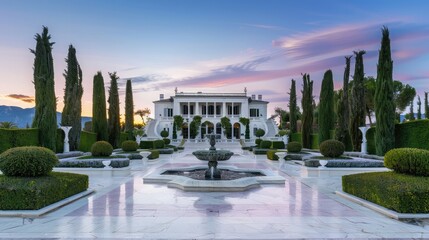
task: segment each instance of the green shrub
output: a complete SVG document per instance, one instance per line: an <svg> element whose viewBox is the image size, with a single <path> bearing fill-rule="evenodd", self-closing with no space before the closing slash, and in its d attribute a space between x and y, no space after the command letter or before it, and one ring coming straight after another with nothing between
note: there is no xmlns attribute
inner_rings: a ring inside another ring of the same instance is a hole
<svg viewBox="0 0 429 240"><path fill-rule="evenodd" d="M71 160L63 160L55 167L68 168L103 168L105 167L103 163L101 162L105 159L73 159ZM113 168L119 168L128 167L129 165L129 158L126 158L122 159L112 159L110 165Z"/></svg>
<svg viewBox="0 0 429 240"><path fill-rule="evenodd" d="M119 146L122 146L122 143L125 141L129 140L133 140L135 139L130 139L131 137L133 138L132 134L131 134L127 132L121 132L120 135Z"/></svg>
<svg viewBox="0 0 429 240"><path fill-rule="evenodd" d="M424 119L420 120L411 121L395 125L395 148L416 148L429 150L429 119Z"/></svg>
<svg viewBox="0 0 429 240"><path fill-rule="evenodd" d="M319 149L319 135L317 134L311 134L311 149Z"/></svg>
<svg viewBox="0 0 429 240"><path fill-rule="evenodd" d="M97 134L95 133L84 131L82 131L81 134L80 139L80 143L78 149L83 152L90 152L91 150L92 145L97 141Z"/></svg>
<svg viewBox="0 0 429 240"><path fill-rule="evenodd" d="M122 150L126 152L130 152L135 151L137 150L138 146L137 142L131 140L127 140L127 141L122 142Z"/></svg>
<svg viewBox="0 0 429 240"><path fill-rule="evenodd" d="M164 147L173 149L174 152L178 151L178 147L177 147L173 145L167 145Z"/></svg>
<svg viewBox="0 0 429 240"><path fill-rule="evenodd" d="M112 154L113 150L113 148L111 144L105 141L97 141L92 145L91 150L92 156L96 157L101 156L109 156Z"/></svg>
<svg viewBox="0 0 429 240"><path fill-rule="evenodd" d="M345 147L343 143L337 140L330 139L325 141L320 144L320 151L323 156L328 157L335 158L340 156L344 153Z"/></svg>
<svg viewBox="0 0 429 240"><path fill-rule="evenodd" d="M253 152L255 155L266 155L268 150L270 149L255 148L254 147Z"/></svg>
<svg viewBox="0 0 429 240"><path fill-rule="evenodd" d="M255 133L255 136L259 138L265 135L265 131L262 129L257 129Z"/></svg>
<svg viewBox="0 0 429 240"><path fill-rule="evenodd" d="M169 132L165 130L164 130L162 131L161 131L160 135L162 136L160 137L167 138L169 134Z"/></svg>
<svg viewBox="0 0 429 240"><path fill-rule="evenodd" d="M429 151L427 150L412 148L400 148L396 149L393 149L387 152L384 157L384 162L386 167L395 171L395 172L409 174L419 176L429 176Z"/></svg>
<svg viewBox="0 0 429 240"><path fill-rule="evenodd" d="M155 159L159 158L160 153L159 150L153 150L149 151L152 153L148 156L148 159Z"/></svg>
<svg viewBox="0 0 429 240"><path fill-rule="evenodd" d="M290 140L291 142L295 142L302 143L302 134L300 133L292 133L290 136Z"/></svg>
<svg viewBox="0 0 429 240"><path fill-rule="evenodd" d="M299 142L292 141L287 144L287 151L293 153L297 153L301 152L302 148L302 144Z"/></svg>
<svg viewBox="0 0 429 240"><path fill-rule="evenodd" d="M154 141L141 141L140 144L140 148L145 149L153 149L154 147Z"/></svg>
<svg viewBox="0 0 429 240"><path fill-rule="evenodd" d="M375 139L375 127L372 127L368 129L366 133L367 143L367 150L368 154L372 154L374 155L376 154Z"/></svg>
<svg viewBox="0 0 429 240"><path fill-rule="evenodd" d="M284 136L288 134L290 132L287 130L281 130L278 132L279 136Z"/></svg>
<svg viewBox="0 0 429 240"><path fill-rule="evenodd" d="M156 149L160 149L164 148L165 144L163 140L155 140L153 143L153 148Z"/></svg>
<svg viewBox="0 0 429 240"><path fill-rule="evenodd" d="M63 153L64 151L64 142L65 134L63 130L61 129L57 129L56 140L56 153Z"/></svg>
<svg viewBox="0 0 429 240"><path fill-rule="evenodd" d="M255 142L256 146L259 147L261 142L262 142L262 139L256 139Z"/></svg>
<svg viewBox="0 0 429 240"><path fill-rule="evenodd" d="M267 140L263 140L260 144L260 148L264 149L268 149L271 148L272 142Z"/></svg>
<svg viewBox="0 0 429 240"><path fill-rule="evenodd" d="M0 129L0 152L2 152L8 149L16 147L27 146L39 146L39 131L36 127L31 129Z"/></svg>
<svg viewBox="0 0 429 240"><path fill-rule="evenodd" d="M268 150L266 154L267 154L267 158L271 160L279 160L279 158L275 153L279 151L275 150L271 149L273 150Z"/></svg>
<svg viewBox="0 0 429 240"><path fill-rule="evenodd" d="M79 174L67 173L51 172L49 175L40 177L16 177L12 178L0 175L0 210L36 210L44 207L81 192L85 191L88 187L88 176Z"/></svg>
<svg viewBox="0 0 429 240"><path fill-rule="evenodd" d="M425 177L402 174L394 172L373 172L369 173L363 173L343 176L342 181L343 191L395 211L402 213L429 213L429 178Z"/></svg>
<svg viewBox="0 0 429 240"><path fill-rule="evenodd" d="M163 139L164 143L165 147L166 146L170 144L171 142L171 140L167 138L165 138Z"/></svg>
<svg viewBox="0 0 429 240"><path fill-rule="evenodd" d="M157 149L159 152L159 154L173 154L174 152L175 151L171 148L165 148L161 149Z"/></svg>
<svg viewBox="0 0 429 240"><path fill-rule="evenodd" d="M58 159L55 154L52 150L46 148L40 147L28 146L30 147L20 147L12 148L0 154L0 169L4 175L8 176L25 177L31 177L44 176L51 172L54 166L58 163Z"/></svg>
<svg viewBox="0 0 429 240"><path fill-rule="evenodd" d="M272 144L272 148L275 149L285 149L285 145L283 141L273 141Z"/></svg>

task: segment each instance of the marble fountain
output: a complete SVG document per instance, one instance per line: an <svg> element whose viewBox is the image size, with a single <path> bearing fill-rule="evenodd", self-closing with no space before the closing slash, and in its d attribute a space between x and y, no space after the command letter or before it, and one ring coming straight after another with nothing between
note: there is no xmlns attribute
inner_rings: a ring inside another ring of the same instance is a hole
<svg viewBox="0 0 429 240"><path fill-rule="evenodd" d="M215 138L216 135L207 135L210 141L210 146L209 150L198 150L191 153L198 159L208 162L207 166L197 165L188 167L174 168L164 168L158 169L143 178L144 183L166 183L168 187L178 188L187 191L213 191L222 192L245 191L252 188L260 187L261 184L285 184L285 179L268 169L253 169L239 168L235 166L218 166L220 162L229 160L233 156L233 152L226 150L217 150L215 146L216 143Z"/></svg>

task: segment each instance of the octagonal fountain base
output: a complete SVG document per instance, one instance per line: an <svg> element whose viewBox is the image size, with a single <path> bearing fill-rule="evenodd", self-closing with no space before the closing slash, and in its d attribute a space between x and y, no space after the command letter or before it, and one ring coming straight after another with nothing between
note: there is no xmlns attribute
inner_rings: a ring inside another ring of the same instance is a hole
<svg viewBox="0 0 429 240"><path fill-rule="evenodd" d="M206 169L206 166L192 166L194 167L161 169L154 172L143 178L144 183L166 183L168 187L177 188L186 191L211 192L236 192L245 191L252 188L260 187L261 184L284 184L285 180L284 178L267 169L266 170L246 169L239 168L232 166L223 166L218 168L221 170L227 170L235 172L250 172L257 173L262 176L247 177L231 180L197 180L181 175L166 175L162 173L170 171L182 171L186 172Z"/></svg>

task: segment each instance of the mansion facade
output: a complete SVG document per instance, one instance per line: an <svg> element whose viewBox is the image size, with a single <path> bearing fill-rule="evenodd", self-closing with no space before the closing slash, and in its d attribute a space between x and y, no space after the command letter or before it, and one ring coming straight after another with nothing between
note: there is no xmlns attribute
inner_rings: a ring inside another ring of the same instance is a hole
<svg viewBox="0 0 429 240"><path fill-rule="evenodd" d="M169 132L169 138L172 137L173 116L178 115L182 116L184 120L182 128L181 137L178 133L178 138L189 139L189 131L188 124L192 121L194 116L202 116L201 125L196 139L203 138L205 134L217 134L223 139L227 138L237 139L244 138L245 130L245 126L238 121L242 117L250 119L249 129L251 138L255 138L255 130L260 129L265 130L265 137L274 137L278 132L277 124L271 119L267 119L267 108L268 102L262 100L262 95L258 95L257 100L255 94L248 97L246 89L243 93L207 93L199 92L193 93L177 92L176 88L175 95L168 98L164 98L164 94L160 94L159 100L153 102L155 106L154 119L150 121L146 127L146 133L148 138L160 138L161 131L165 130ZM232 130L230 136L226 136L221 126L221 118L228 117L232 126Z"/></svg>

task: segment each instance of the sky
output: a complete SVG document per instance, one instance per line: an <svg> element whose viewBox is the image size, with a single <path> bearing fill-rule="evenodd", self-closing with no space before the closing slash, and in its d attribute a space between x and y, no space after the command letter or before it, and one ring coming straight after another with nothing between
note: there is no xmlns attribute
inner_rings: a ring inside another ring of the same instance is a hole
<svg viewBox="0 0 429 240"><path fill-rule="evenodd" d="M365 50L364 60L365 76L375 76L381 37L381 27L389 27L394 68L394 79L412 85L423 100L425 90L429 91L429 2L424 0L399 1L381 0L327 0L323 1L295 0L233 0L200 1L194 0L130 0L126 1L116 0L55 0L0 0L0 105L20 106L26 108L34 106L33 64L35 56L28 50L35 48L34 35L42 32L42 26L47 26L54 42L53 49L57 111L62 111L65 82L63 75L66 65L65 60L70 43L76 48L78 60L82 68L84 89L82 116L92 116L92 86L94 75L99 71L103 73L107 93L110 83L108 72L118 72L122 114L124 113L125 83L127 79L132 79L135 110L154 107L152 102L159 99L159 94L173 97L175 87L184 92L243 92L246 87L248 94L263 94L263 100L269 101L268 109L271 114L277 106L288 110L289 91L292 78L297 81L298 104L301 100L302 80L301 73L309 73L314 83L313 95L318 102L323 73L330 68L334 72L334 89L341 89L342 85L346 56L353 55L353 51ZM353 57L351 69L352 76L355 62Z"/></svg>

